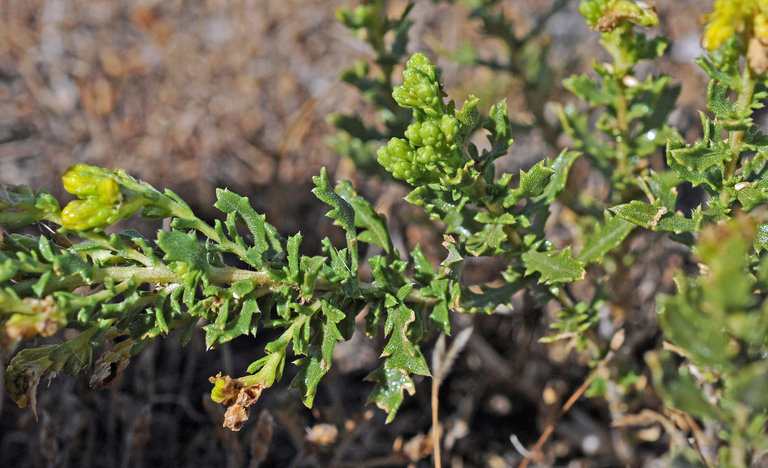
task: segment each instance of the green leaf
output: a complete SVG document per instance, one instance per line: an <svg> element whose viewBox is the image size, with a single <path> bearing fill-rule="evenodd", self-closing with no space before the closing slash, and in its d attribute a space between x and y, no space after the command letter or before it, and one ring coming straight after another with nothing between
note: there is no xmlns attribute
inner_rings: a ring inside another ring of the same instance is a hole
<svg viewBox="0 0 768 468"><path fill-rule="evenodd" d="M702 140L691 146L684 146L677 141L669 140L667 144L667 161L670 167L681 179L689 181L694 185L706 184L710 187L717 190L721 188L725 161L731 158L730 150L726 142L720 140L718 134L720 130L711 122L707 116L702 113L700 115L704 132Z"/></svg>
<svg viewBox="0 0 768 468"><path fill-rule="evenodd" d="M734 118L734 107L731 103L728 97L729 88L727 86L720 84L714 80L710 80L707 95L707 107L718 119L729 119Z"/></svg>
<svg viewBox="0 0 768 468"><path fill-rule="evenodd" d="M491 145L491 151L483 151L483 156L486 160L491 161L505 155L514 140L511 137L512 130L506 100L502 100L491 108L489 112L489 119L484 126L491 133L487 137Z"/></svg>
<svg viewBox="0 0 768 468"><path fill-rule="evenodd" d="M650 176L646 180L648 186L653 196L661 201L662 205L670 210L674 210L677 202L677 191L676 187L681 181L673 171L665 171L663 172L652 172Z"/></svg>
<svg viewBox="0 0 768 468"><path fill-rule="evenodd" d="M342 130L354 138L364 141L377 140L381 140L385 138L383 134L375 128L367 125L363 122L362 118L357 115L343 114L332 114L329 121L336 127Z"/></svg>
<svg viewBox="0 0 768 468"><path fill-rule="evenodd" d="M507 235L504 231L504 224L490 223L484 223L483 229L478 232L474 232L467 240L465 246L465 250L470 254L474 256L487 255L497 255L505 251L502 247L505 243L507 239Z"/></svg>
<svg viewBox="0 0 768 468"><path fill-rule="evenodd" d="M286 274L283 281L289 282L293 284L297 284L301 273L300 268L299 248L302 238L301 234L297 234L288 238L286 246L288 265L287 267L283 267L283 269Z"/></svg>
<svg viewBox="0 0 768 468"><path fill-rule="evenodd" d="M431 219L441 221L446 224L446 233L453 234L469 235L472 230L481 228L473 219L476 213L466 207L471 198L463 194L459 195L453 193L434 189L430 186L420 186L415 189L404 199L414 205L423 207Z"/></svg>
<svg viewBox="0 0 768 468"><path fill-rule="evenodd" d="M754 242L754 248L758 254L764 250L768 250L768 224L761 224L756 227L755 237Z"/></svg>
<svg viewBox="0 0 768 468"><path fill-rule="evenodd" d="M269 248L266 237L265 219L265 215L259 215L251 206L247 197L243 197L228 190L224 189L216 189L217 201L215 204L216 208L227 214L236 216L244 222L248 230L253 236L253 247L248 252L244 259L255 268L260 269L263 265L263 255ZM231 229L230 235L237 241L236 230ZM245 247L241 239L239 243L243 247Z"/></svg>
<svg viewBox="0 0 768 468"><path fill-rule="evenodd" d="M499 306L509 305L513 296L525 286L520 282L508 282L501 286L497 287L482 287L480 291L476 293L468 289L463 290L461 294L461 300L458 310L464 313L475 313L482 312L490 314L494 312Z"/></svg>
<svg viewBox="0 0 768 468"><path fill-rule="evenodd" d="M373 402L380 408L388 413L386 421L388 423L394 420L397 412L403 401L404 395L404 391L412 395L415 393L415 386L413 381L408 375L400 369L389 365L389 360L387 360L384 365L366 377L366 380L377 382L368 399L369 402Z"/></svg>
<svg viewBox="0 0 768 468"><path fill-rule="evenodd" d="M392 242L386 222L386 217L376 212L370 203L356 193L349 181L343 180L336 189L336 193L344 199L354 210L355 227L365 229L359 233L358 237L361 241L374 244L380 247L390 256L392 255L397 256L396 251Z"/></svg>
<svg viewBox="0 0 768 468"><path fill-rule="evenodd" d="M389 307L387 311L387 319L385 323L385 332L390 338L382 353L383 357L389 356L388 362L390 366L396 367L407 373L413 373L426 376L430 375L429 369L418 345L408 338L409 327L416 319L414 310L401 303L396 303L393 307Z"/></svg>
<svg viewBox="0 0 768 468"><path fill-rule="evenodd" d="M563 81L563 86L575 95L587 102L592 106L605 105L610 105L616 97L610 93L605 92L605 90L599 87L595 81L586 75L574 75Z"/></svg>
<svg viewBox="0 0 768 468"><path fill-rule="evenodd" d="M300 269L302 273L301 295L308 298L313 296L314 288L320 272L327 258L320 256L308 257L304 256L301 258Z"/></svg>
<svg viewBox="0 0 768 468"><path fill-rule="evenodd" d="M0 283L6 282L11 278L15 276L19 270L18 262L14 261L14 259L8 257L0 251Z"/></svg>
<svg viewBox="0 0 768 468"><path fill-rule="evenodd" d="M336 324L345 318L345 313L326 301L322 301L322 307L324 318L321 324L319 332L315 334L308 348L307 356L294 361L301 369L291 383L291 387L299 389L303 403L308 407L312 406L319 382L331 367L333 351L337 341L344 340Z"/></svg>
<svg viewBox="0 0 768 468"><path fill-rule="evenodd" d="M552 163L549 167L554 171L548 182L547 186L538 198L538 199L550 205L565 189L569 173L574 163L583 154L580 152L563 150Z"/></svg>
<svg viewBox="0 0 768 468"><path fill-rule="evenodd" d="M451 330L450 321L450 310L447 301L444 299L440 299L433 307L432 311L429 316L438 329L444 333L449 334ZM440 282L448 283L447 279Z"/></svg>
<svg viewBox="0 0 768 468"><path fill-rule="evenodd" d="M232 339L232 337L228 337L225 332L226 323L229 316L229 312L230 304L229 300L225 300L221 306L217 307L215 311L216 315L215 321L203 327L206 333L205 336L206 348L210 349L215 345L226 342Z"/></svg>
<svg viewBox="0 0 768 468"><path fill-rule="evenodd" d="M666 405L678 408L697 417L709 420L717 420L721 416L719 408L712 404L707 397L703 394L696 381L690 374L686 366L679 367L675 364L673 356L667 351L652 352L647 355L646 360L652 370L654 388L665 400Z"/></svg>
<svg viewBox="0 0 768 468"><path fill-rule="evenodd" d="M612 216L609 212L605 212L605 222L596 226L592 235L588 236L585 244L578 256L578 260L585 264L601 261L605 254L622 244L627 235L634 229L635 225L617 216Z"/></svg>
<svg viewBox="0 0 768 468"><path fill-rule="evenodd" d="M198 242L195 236L194 232L186 233L175 230L171 231L158 231L157 243L158 247L166 253L167 260L186 263L190 271L195 271L206 272L208 264L205 249Z"/></svg>
<svg viewBox="0 0 768 468"><path fill-rule="evenodd" d="M702 221L701 219L689 218L671 212L658 201L653 205L635 200L629 203L616 206L610 209L614 213L619 217L637 225L656 231L670 231L678 234L689 231L695 231L699 229Z"/></svg>
<svg viewBox="0 0 768 468"><path fill-rule="evenodd" d="M79 274L84 279L88 282L92 282L94 269L83 260L79 255L68 252L63 252L56 256L53 261L54 269L59 276L67 276L75 274Z"/></svg>
<svg viewBox="0 0 768 468"><path fill-rule="evenodd" d="M761 180L756 183L748 185L736 191L736 196L746 211L750 211L768 202L768 181Z"/></svg>
<svg viewBox="0 0 768 468"><path fill-rule="evenodd" d="M435 276L436 272L423 253L419 245L417 245L411 254L413 260L414 270L414 279L422 284L429 284Z"/></svg>
<svg viewBox="0 0 768 468"><path fill-rule="evenodd" d="M511 199L504 199L504 207L513 206L517 201L525 198L534 197L542 194L555 171L555 170L547 165L549 161L543 160L534 165L528 172L520 171L520 182L518 187L511 191Z"/></svg>
<svg viewBox="0 0 768 468"><path fill-rule="evenodd" d="M729 88L733 89L737 91L741 88L740 77L737 68L730 73L726 73L720 70L706 57L699 57L693 60L714 80Z"/></svg>
<svg viewBox="0 0 768 468"><path fill-rule="evenodd" d="M731 157L728 148L723 145L710 146L705 143L700 142L692 146L683 148L673 149L668 152L668 157L692 173L703 173L712 168L718 167Z"/></svg>
<svg viewBox="0 0 768 468"><path fill-rule="evenodd" d="M663 296L659 302L659 312L658 319L668 339L692 355L697 363L707 365L722 365L728 363L733 356L735 349L729 346L729 337L723 331L722 327L713 322L709 317L702 317L697 303L693 297L686 297L690 289L686 288L681 290L677 296ZM693 299L694 303L689 303L689 299Z"/></svg>
<svg viewBox="0 0 768 468"><path fill-rule="evenodd" d="M335 220L336 224L342 227L345 231L348 248L351 260L351 270L356 271L358 267L357 236L355 226L355 213L351 205L333 190L328 179L326 169L322 168L320 176L313 177L316 188L311 191L322 201L334 208L327 213L327 216Z"/></svg>
<svg viewBox="0 0 768 468"><path fill-rule="evenodd" d="M526 275L536 272L541 275L540 282L547 284L573 282L582 280L586 273L581 262L573 258L570 247L568 247L557 254L554 252L544 252L532 251L524 252L521 257L526 267Z"/></svg>
<svg viewBox="0 0 768 468"><path fill-rule="evenodd" d="M765 392L765 388L768 387L768 367L765 361L759 361L743 367L739 371L730 381L731 398L735 401L747 406L759 412L763 412L768 406L768 392Z"/></svg>
<svg viewBox="0 0 768 468"><path fill-rule="evenodd" d="M346 261L347 253L347 249L343 249L339 251L333 246L328 238L323 238L322 243L324 248L324 252L329 256L330 261L330 265L324 264L321 273L332 283L337 283L341 284L343 292L350 297L361 297L358 277L357 264L353 266Z"/></svg>

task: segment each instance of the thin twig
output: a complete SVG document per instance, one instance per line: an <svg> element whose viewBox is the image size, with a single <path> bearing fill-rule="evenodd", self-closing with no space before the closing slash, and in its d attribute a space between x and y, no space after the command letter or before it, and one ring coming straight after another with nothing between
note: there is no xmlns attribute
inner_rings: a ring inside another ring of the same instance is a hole
<svg viewBox="0 0 768 468"><path fill-rule="evenodd" d="M454 361L458 355L466 345L472 333L472 326L461 331L453 341L447 351L446 350L444 333L439 337L433 352L433 376L431 390L432 427L431 434L433 449L433 456L434 466L438 468L442 467L441 452L441 441L442 431L439 424L439 389L441 384L450 371Z"/></svg>
<svg viewBox="0 0 768 468"><path fill-rule="evenodd" d="M431 431L433 450L434 467L438 468L442 467L441 454L441 440L439 428L438 403L438 395L440 384L438 380L433 378L431 388L432 431Z"/></svg>

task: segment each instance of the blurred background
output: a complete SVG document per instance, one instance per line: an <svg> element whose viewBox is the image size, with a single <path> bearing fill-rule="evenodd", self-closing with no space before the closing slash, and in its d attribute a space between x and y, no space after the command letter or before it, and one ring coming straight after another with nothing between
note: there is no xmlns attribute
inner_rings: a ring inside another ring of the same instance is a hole
<svg viewBox="0 0 768 468"><path fill-rule="evenodd" d="M303 233L307 250L318 249L318 239L339 234L324 218L326 208L310 193L312 177L325 165L335 179L348 178L391 219L401 245L434 244L430 255L439 256L439 237L412 224L403 187L362 173L326 143L334 130L327 117L335 112L357 113L375 119L375 111L357 90L341 81L338 74L358 61L376 58L371 48L335 19L335 9L357 5L354 0L186 0L0 0L0 182L47 189L65 201L59 175L76 161L124 170L160 188L171 188L206 217L214 217L215 188L224 186L249 197L254 207L284 234ZM221 409L207 401L208 377L219 371L238 375L262 351L262 339L241 339L208 353L198 335L185 349L173 338L151 345L109 390L89 390L86 377L61 377L39 392L39 421L3 396L0 424L0 466L231 466L288 464L293 466L426 464L421 443L429 427L428 382L421 381L416 396L409 398L393 424L383 426L383 413L364 402L372 385L361 380L376 366L378 344L358 336L337 348L337 364L322 384L314 410L303 409L297 396L281 385L263 395L244 431L234 434L220 428ZM547 330L519 315L456 318L475 325L475 337L444 387L444 419L451 442L448 459L452 466L506 466L516 455L508 436L514 432L528 446L537 439L548 405L541 392L546 388L569 389L583 381L587 364L536 342ZM470 91L482 98L482 109L506 97L514 120L532 124L536 115L520 91L521 77L469 64L467 50L483 58L504 51L499 39L488 39L462 3L418 0L412 12L408 52L424 51L441 67L447 93L460 102ZM698 134L697 111L705 109L706 78L691 61L701 54L699 17L711 8L708 1L678 0L657 3L661 24L650 33L671 36L671 49L653 70L671 74L683 88L673 120L689 142ZM546 99L574 101L558 84L570 73L591 73L590 62L602 59L597 33L589 31L571 0L548 20L540 37L551 49L546 59L558 75ZM557 433L550 444L578 466L610 466L618 460L638 467L652 462L663 441L653 440L633 448L639 452L619 455L604 424L606 408L587 402L573 410L572 433L594 434L598 445L583 447L580 439ZM536 129L518 134L505 168L512 171L554 155L569 143L567 139ZM500 2L521 35L532 29L555 2L547 0ZM339 431L329 445L316 441L327 427L327 423ZM406 2L394 0L387 4L394 17L404 10ZM543 107L542 118L556 128L556 118ZM602 459L605 465L577 461ZM289 383L293 369L282 380Z"/></svg>

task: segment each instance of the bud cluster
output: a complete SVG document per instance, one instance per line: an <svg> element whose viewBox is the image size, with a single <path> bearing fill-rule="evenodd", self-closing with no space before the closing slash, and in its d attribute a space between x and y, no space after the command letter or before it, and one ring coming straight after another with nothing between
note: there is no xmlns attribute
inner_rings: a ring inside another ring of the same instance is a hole
<svg viewBox="0 0 768 468"><path fill-rule="evenodd" d="M403 73L403 85L395 87L392 96L401 107L412 108L415 121L407 128L405 135L407 139L393 138L377 152L379 161L395 178L403 180L414 186L437 181L441 173L450 175L463 164L464 160L457 138L460 134L461 124L452 107L444 104L437 69L424 54L417 53L406 63L406 69Z"/></svg>
<svg viewBox="0 0 768 468"><path fill-rule="evenodd" d="M162 217L166 215L169 207L161 206L162 202L172 202L148 185L137 181L121 170L113 171L80 163L72 166L63 174L62 179L65 191L78 196L78 200L71 201L61 210L61 223L64 228L78 231L93 230L101 231L119 219L130 217L143 207L152 206L151 217ZM148 215L145 209L144 215Z"/></svg>

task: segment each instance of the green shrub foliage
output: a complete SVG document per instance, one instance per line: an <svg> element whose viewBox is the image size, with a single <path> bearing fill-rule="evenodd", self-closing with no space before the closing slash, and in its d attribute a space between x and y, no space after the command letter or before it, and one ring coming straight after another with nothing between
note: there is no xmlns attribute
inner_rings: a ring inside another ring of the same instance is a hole
<svg viewBox="0 0 768 468"><path fill-rule="evenodd" d="M486 103L471 95L459 106L445 92L439 70L423 52L407 56L410 5L396 18L387 17L387 1L373 0L337 13L340 22L369 43L376 55L373 65L360 61L341 78L361 91L378 112L379 121L372 124L355 114L336 114L330 120L340 129L328 141L368 176L377 175L409 187L406 201L420 208L443 234L445 254L435 269L418 246L406 253L395 248L386 219L346 181L333 182L325 170L314 178L314 195L329 208L327 214L345 235L339 246L323 238L321 253L301 255L302 234L283 237L243 196L220 188L215 205L222 215L211 223L202 219L176 194L133 179L125 171L75 164L62 175L65 190L78 197L63 207L46 191L6 185L0 187L0 222L6 228L0 242L0 343L7 352L18 350L5 372L5 387L13 400L35 411L37 388L41 379L93 370L91 385L100 389L152 340L175 333L185 344L201 322L207 349L271 328L276 336L238 377L219 374L211 378L213 400L227 406L225 426L239 430L260 394L281 378L287 364L300 368L291 383L306 406L311 407L321 380L332 366L335 343L352 338L355 317L364 312L367 335L384 334L379 367L370 373L371 401L394 418L405 397L415 391L414 375L431 376L421 345L436 334L452 333L452 313L492 313L522 290L540 306L553 305L558 311L543 342L571 339L582 349L589 348L595 363L616 347L594 332L601 310L612 303L611 286L622 280L620 266L643 258L627 248L630 237L669 238L685 247L700 266L697 274L677 273L677 292L657 297L659 324L665 345L645 356L653 387L665 404L715 429L717 450L710 454L697 443L678 446L668 455L704 465L747 466L768 448L766 425L768 365L765 361L768 329L764 292L768 286L768 227L762 207L768 200L768 138L755 123L754 113L764 105L768 67L768 5L758 0L717 0L702 39L708 53L696 62L710 77L700 139L687 143L668 121L680 89L671 76L648 73L636 76L636 65L658 59L669 45L665 37L648 38L643 31L659 22L650 4L625 0L583 0L579 10L611 59L593 65L594 74L567 77L562 85L578 99L555 107L560 127L547 122L543 107L558 71L547 64L541 26L520 37L495 1L463 2L488 36L504 39L510 57L463 61L522 77L534 123L546 132L566 133L572 147L515 174L497 170L496 161L508 155L514 132L525 127L510 120L507 102ZM570 209L583 236L577 249L555 245L544 232L558 206ZM603 197L566 189L570 170L581 156L608 186ZM502 258L504 267L494 284L469 285L462 270L467 257ZM107 227L138 214L144 218L169 220L152 238ZM684 182L703 189L706 199L689 214L680 213L677 187ZM586 279L588 266L596 271L591 300L575 300L567 285ZM29 340L63 333L70 339L35 347ZM376 247L362 266L361 244ZM545 22L566 3L557 1L541 20ZM37 223L48 227L51 234L23 229ZM362 268L370 272L370 281L361 280Z"/></svg>

